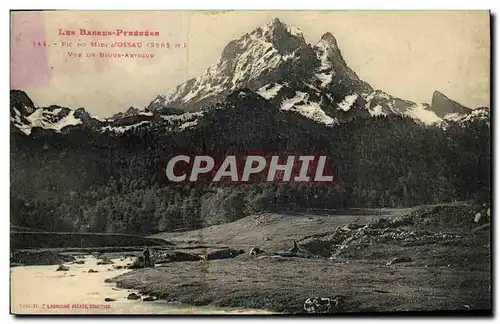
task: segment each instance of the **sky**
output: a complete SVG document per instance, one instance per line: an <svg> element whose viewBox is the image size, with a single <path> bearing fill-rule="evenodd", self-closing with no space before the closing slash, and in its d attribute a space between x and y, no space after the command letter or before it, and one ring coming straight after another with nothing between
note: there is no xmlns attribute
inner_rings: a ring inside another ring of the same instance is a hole
<svg viewBox="0 0 500 324"><path fill-rule="evenodd" d="M374 87L400 98L417 102L430 102L434 91L438 90L457 102L472 108L490 105L490 36L488 11L223 11L48 11L42 12L12 12L11 17L11 88L25 90L37 106L60 105L75 109L83 107L95 116L106 117L133 106L142 109L158 95L167 93L181 83L204 72L210 65L215 64L225 45L229 42L277 17L284 23L298 27L308 43L314 45L325 32L331 32L335 37L346 62L360 77ZM94 30L158 31L160 36L91 36L79 35L81 29ZM90 52L98 56L100 52L133 53L151 53L156 55L151 59L86 57ZM144 48L89 48L92 41L109 44L115 41L142 42ZM170 48L145 48L147 43L170 43ZM59 28L63 31L75 31L76 35L60 35Z"/></svg>

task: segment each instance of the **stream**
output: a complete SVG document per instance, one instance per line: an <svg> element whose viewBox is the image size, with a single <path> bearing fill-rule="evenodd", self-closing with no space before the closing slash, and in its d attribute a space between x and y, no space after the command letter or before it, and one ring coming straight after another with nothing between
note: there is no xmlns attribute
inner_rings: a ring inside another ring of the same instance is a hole
<svg viewBox="0 0 500 324"><path fill-rule="evenodd" d="M127 296L133 292L138 293L137 291L117 288L114 283L105 283L106 279L115 277L133 270L123 269L114 269L112 265L96 265L100 260L87 255L84 259L85 264L64 263L70 271L56 271L59 265L37 266L20 266L11 268L11 312L15 314L265 314L270 312L261 310L230 308L224 308L205 306L200 307L167 302L160 300L146 302L141 300L128 300ZM125 265L132 262L130 258L121 260L112 258L114 265ZM116 301L105 302L105 298L111 298ZM97 273L88 273L89 269L97 270Z"/></svg>

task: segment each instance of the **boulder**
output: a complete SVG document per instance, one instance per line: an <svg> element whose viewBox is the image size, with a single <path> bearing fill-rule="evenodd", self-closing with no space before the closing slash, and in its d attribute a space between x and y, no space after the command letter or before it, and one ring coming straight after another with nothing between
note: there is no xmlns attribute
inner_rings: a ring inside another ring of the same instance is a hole
<svg viewBox="0 0 500 324"><path fill-rule="evenodd" d="M105 298L104 301L107 302L111 302L116 301L116 299L110 298Z"/></svg>
<svg viewBox="0 0 500 324"><path fill-rule="evenodd" d="M99 272L93 269L89 269L88 272L89 273L97 273Z"/></svg>
<svg viewBox="0 0 500 324"><path fill-rule="evenodd" d="M139 294L134 293L130 293L127 297L127 299L132 300L137 300L142 298L138 295Z"/></svg>
<svg viewBox="0 0 500 324"><path fill-rule="evenodd" d="M149 267L154 267L154 261L152 261L148 264L145 264L145 261L143 256L140 256L136 258L136 259L131 265L126 268L131 269L137 269Z"/></svg>
<svg viewBox="0 0 500 324"><path fill-rule="evenodd" d="M384 218L379 218L371 221L367 224L366 227L374 229L378 229L385 228L389 227L390 223L390 222L388 219Z"/></svg>
<svg viewBox="0 0 500 324"><path fill-rule="evenodd" d="M69 271L69 267L65 266L61 264L56 270L57 271Z"/></svg>
<svg viewBox="0 0 500 324"><path fill-rule="evenodd" d="M249 253L249 255L257 255L263 253L263 252L259 247L255 247L251 249Z"/></svg>
<svg viewBox="0 0 500 324"><path fill-rule="evenodd" d="M74 264L85 264L85 261L83 260L77 260L72 263Z"/></svg>
<svg viewBox="0 0 500 324"><path fill-rule="evenodd" d="M100 257L101 261L98 262L97 265L103 265L114 264L114 262L106 256L104 256Z"/></svg>
<svg viewBox="0 0 500 324"><path fill-rule="evenodd" d="M150 296L145 298L141 299L144 301L155 301L156 299L156 297Z"/></svg>

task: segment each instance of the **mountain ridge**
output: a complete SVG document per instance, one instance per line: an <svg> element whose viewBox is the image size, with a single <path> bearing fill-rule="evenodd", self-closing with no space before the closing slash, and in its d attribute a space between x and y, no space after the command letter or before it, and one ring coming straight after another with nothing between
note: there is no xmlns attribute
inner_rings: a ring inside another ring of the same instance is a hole
<svg viewBox="0 0 500 324"><path fill-rule="evenodd" d="M277 106L282 106L284 100L288 101L283 110L303 111L305 116L313 114L327 116L316 120L331 125L335 124L332 120L342 119L351 112L356 116L362 115L371 116L394 114L404 115L419 120L425 124L439 124L449 113L468 114L471 110L451 100L439 99L448 98L443 95L436 99L434 94L431 104L417 103L392 96L379 89L375 89L362 79L346 64L335 36L330 32L325 32L315 45L306 44L299 28L287 25L276 18L264 26L260 27L230 42L222 51L217 63L211 66L201 75L178 85L175 89L163 95L159 95L146 107L147 112L173 107L188 111L201 110L206 103L220 101L238 87L245 87L262 94ZM268 44L265 51L260 52L262 43ZM281 45L286 39L289 45L285 48ZM269 63L263 67L263 58ZM252 74L255 69L262 73Z"/></svg>
<svg viewBox="0 0 500 324"><path fill-rule="evenodd" d="M58 106L36 107L27 94L19 90L11 90L11 129L29 135L34 127L60 132L83 128L102 133L120 134L152 127L160 128L167 132L180 131L196 126L211 106L224 104L232 94L238 93L239 89L246 89L257 94L285 113L295 113L326 126L334 126L358 117L371 117L397 115L409 117L423 124L444 127L451 123L459 123L477 118L489 119L489 110L475 111L450 99L437 90L433 94L431 104L419 103L398 98L373 87L361 79L346 63L336 38L331 32L325 32L314 46L306 42L300 29L286 24L275 18L267 24L241 36L226 45L216 63L207 68L204 73L181 84L167 94L159 95L143 110L131 107L124 111L104 119L90 116L83 107L76 110Z"/></svg>

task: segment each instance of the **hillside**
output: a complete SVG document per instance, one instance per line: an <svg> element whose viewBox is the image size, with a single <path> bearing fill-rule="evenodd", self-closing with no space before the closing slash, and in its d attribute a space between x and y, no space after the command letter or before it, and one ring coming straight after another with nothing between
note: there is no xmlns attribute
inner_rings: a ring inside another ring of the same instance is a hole
<svg viewBox="0 0 500 324"><path fill-rule="evenodd" d="M397 209L393 210L351 210L332 212L325 212L318 214L318 212L300 213L262 213L245 217L234 222L216 225L189 232L158 233L150 237L162 239L175 243L178 247L193 245L227 246L239 249L249 249L257 246L266 250L270 248L274 250L292 246L292 240L297 240L304 236L329 232L332 228L356 221L357 224L365 224L379 217L394 217L403 213L408 209Z"/></svg>
<svg viewBox="0 0 500 324"><path fill-rule="evenodd" d="M142 293L156 296L162 299L197 305L247 307L287 313L305 313L305 300L314 297L330 298L332 302L326 313L370 312L375 313L413 311L428 312L438 310L462 311L465 316L487 312L491 307L491 252L486 207L465 203L457 203L381 212L382 217L350 215L330 216L314 214L296 215L263 214L194 232L162 234L156 236L176 241L184 252L203 254L228 247L244 249L245 254L221 260L168 262L151 269L142 269L116 277L112 281L122 288L139 289ZM298 241L298 253L288 253L293 238ZM263 251L255 255L249 255L250 247L260 247ZM474 223L474 215L479 212L486 216ZM209 247L200 248L199 244L215 244Z"/></svg>

